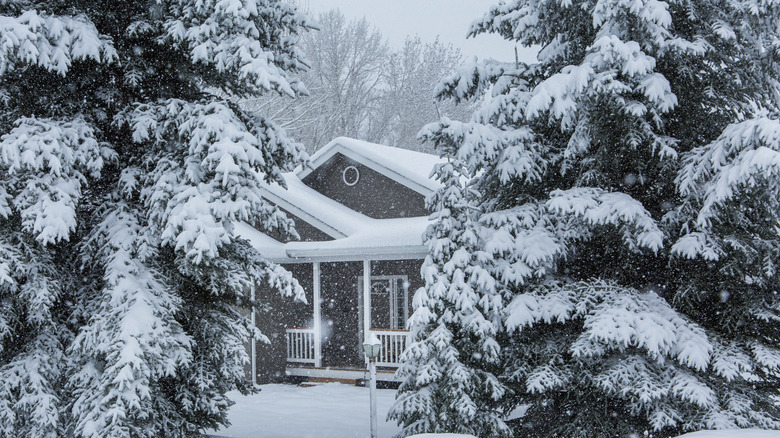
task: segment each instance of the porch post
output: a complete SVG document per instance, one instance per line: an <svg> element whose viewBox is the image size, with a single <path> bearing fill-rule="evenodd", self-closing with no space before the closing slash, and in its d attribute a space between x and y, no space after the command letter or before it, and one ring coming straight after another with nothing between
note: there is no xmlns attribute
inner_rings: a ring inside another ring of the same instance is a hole
<svg viewBox="0 0 780 438"><path fill-rule="evenodd" d="M369 339L370 324L371 318L370 312L371 306L371 286L370 279L371 273L370 260L363 260L363 307L364 305L363 314L363 319L364 335L365 339Z"/></svg>
<svg viewBox="0 0 780 438"><path fill-rule="evenodd" d="M256 311L254 306L256 297L255 290L254 286L251 291L251 301L253 304L251 311L251 322L253 330L251 340L251 346L250 350L251 360L251 381L253 386L257 384L257 371L256 344L257 340L255 339L254 332L257 328L256 323Z"/></svg>
<svg viewBox="0 0 780 438"><path fill-rule="evenodd" d="M315 367L319 368L322 366L321 347L321 289L320 277L321 271L320 266L320 262L316 261L313 264L313 309L314 351Z"/></svg>

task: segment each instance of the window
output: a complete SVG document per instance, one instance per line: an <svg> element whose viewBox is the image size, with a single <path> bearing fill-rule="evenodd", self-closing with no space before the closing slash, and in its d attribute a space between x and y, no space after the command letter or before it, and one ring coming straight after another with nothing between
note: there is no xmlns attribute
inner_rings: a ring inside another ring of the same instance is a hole
<svg viewBox="0 0 780 438"><path fill-rule="evenodd" d="M344 183L348 186L353 186L357 184L360 177L360 173L358 169L354 166L350 165L350 166L345 167L342 173L342 179Z"/></svg>

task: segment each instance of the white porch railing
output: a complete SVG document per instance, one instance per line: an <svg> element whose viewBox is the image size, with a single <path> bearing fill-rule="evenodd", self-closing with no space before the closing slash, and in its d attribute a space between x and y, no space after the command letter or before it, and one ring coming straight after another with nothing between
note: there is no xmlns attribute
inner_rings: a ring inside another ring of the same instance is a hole
<svg viewBox="0 0 780 438"><path fill-rule="evenodd" d="M287 328L286 331L287 362L316 364L316 357L315 334L314 329L298 328ZM377 359L377 365L385 367L396 367L400 366L400 356L406 348L408 344L409 332L404 330L371 330L371 333L375 334L379 340L382 346L380 355Z"/></svg>
<svg viewBox="0 0 780 438"><path fill-rule="evenodd" d="M409 331L403 330L374 330L370 332L375 334L379 340L382 346L380 355L377 359L377 366L392 367L400 367L400 356L407 347L409 338Z"/></svg>
<svg viewBox="0 0 780 438"><path fill-rule="evenodd" d="M316 364L315 353L315 334L314 329L292 328L287 328L286 331L287 358L287 362L308 363Z"/></svg>

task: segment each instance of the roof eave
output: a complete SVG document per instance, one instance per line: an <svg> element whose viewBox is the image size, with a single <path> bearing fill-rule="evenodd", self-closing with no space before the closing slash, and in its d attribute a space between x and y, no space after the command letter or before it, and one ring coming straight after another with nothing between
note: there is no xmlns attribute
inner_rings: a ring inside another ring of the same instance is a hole
<svg viewBox="0 0 780 438"><path fill-rule="evenodd" d="M374 247L372 248L326 248L296 249L292 248L286 250L287 259L283 259L271 260L279 263L294 263L322 261L330 262L341 261L386 260L422 259L428 254L428 250L426 246L422 245L410 245L408 246Z"/></svg>

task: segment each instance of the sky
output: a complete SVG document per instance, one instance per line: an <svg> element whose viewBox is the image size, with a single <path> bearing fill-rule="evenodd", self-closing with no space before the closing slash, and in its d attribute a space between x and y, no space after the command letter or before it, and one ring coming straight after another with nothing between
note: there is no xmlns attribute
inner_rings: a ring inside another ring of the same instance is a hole
<svg viewBox="0 0 780 438"><path fill-rule="evenodd" d="M340 9L348 19L364 18L379 29L394 48L400 48L407 35L417 35L425 42L433 41L438 35L442 42L450 43L461 49L465 59L469 60L476 56L481 59L491 58L503 61L514 61L514 44L496 35L481 35L467 40L466 35L471 23L489 10L490 6L499 0L305 0L301 2L316 13L332 9ZM531 61L535 60L535 51L518 47L520 60Z"/></svg>

